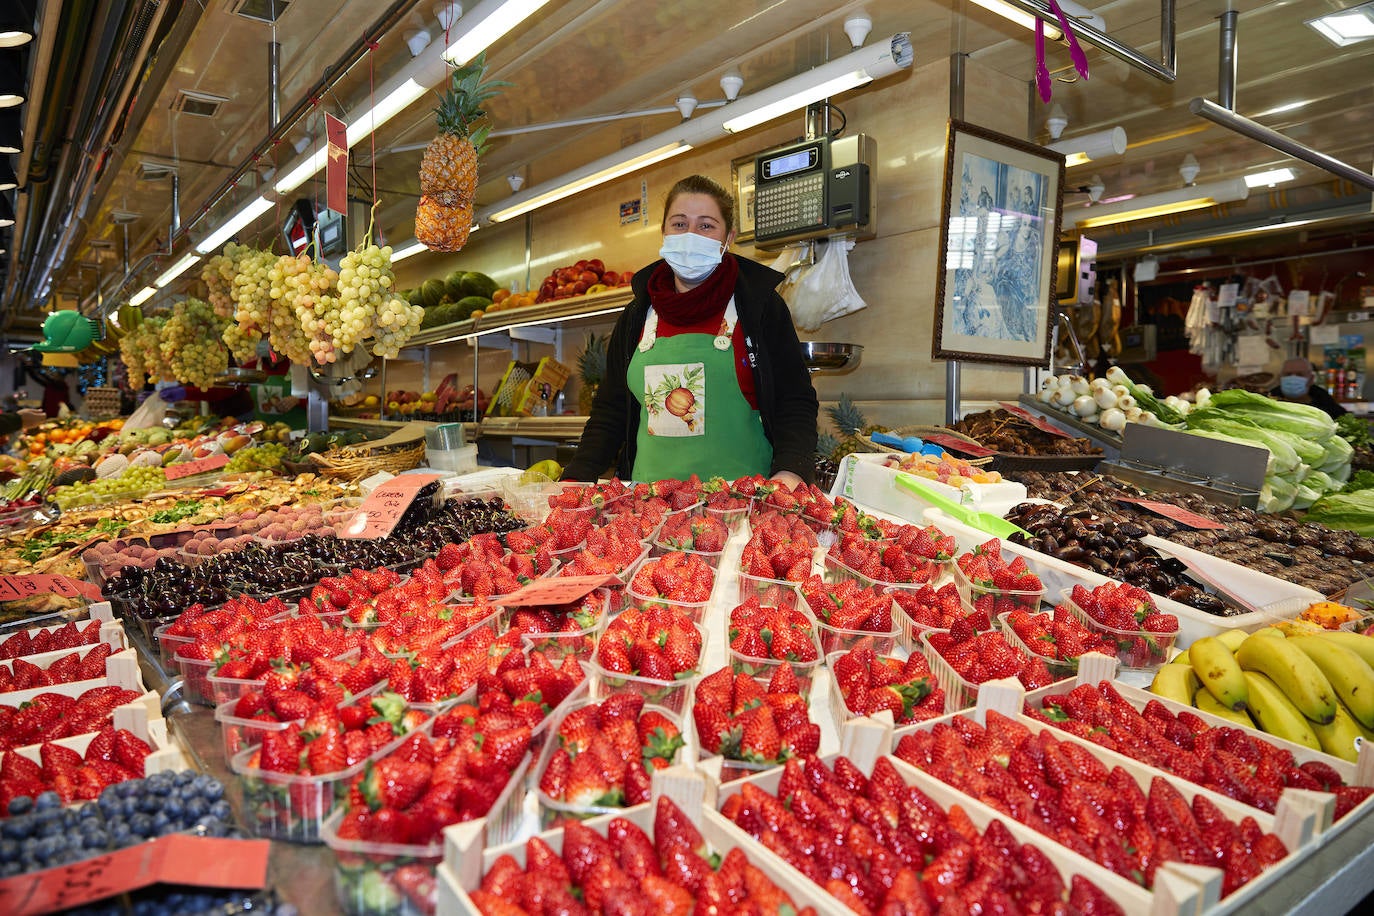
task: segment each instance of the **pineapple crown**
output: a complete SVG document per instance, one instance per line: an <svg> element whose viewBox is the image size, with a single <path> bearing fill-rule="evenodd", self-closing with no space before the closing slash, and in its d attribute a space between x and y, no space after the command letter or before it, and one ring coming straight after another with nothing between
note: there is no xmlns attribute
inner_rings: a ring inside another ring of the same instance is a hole
<svg viewBox="0 0 1374 916"><path fill-rule="evenodd" d="M860 409L855 405L848 395L841 393L837 405L825 408L827 413L837 429L844 436L856 436L867 426L866 418Z"/></svg>
<svg viewBox="0 0 1374 916"><path fill-rule="evenodd" d="M607 337L589 333L583 350L578 357L578 365L580 376L583 382L590 384L599 384L604 377L606 368L606 349Z"/></svg>
<svg viewBox="0 0 1374 916"><path fill-rule="evenodd" d="M437 126L440 133L468 138L479 156L484 150L489 129L489 125L474 129L473 125L487 115L482 107L483 103L499 94L498 88L512 85L506 81L481 82L485 66L485 52L464 66L453 70L450 87L441 97L439 106L435 109Z"/></svg>

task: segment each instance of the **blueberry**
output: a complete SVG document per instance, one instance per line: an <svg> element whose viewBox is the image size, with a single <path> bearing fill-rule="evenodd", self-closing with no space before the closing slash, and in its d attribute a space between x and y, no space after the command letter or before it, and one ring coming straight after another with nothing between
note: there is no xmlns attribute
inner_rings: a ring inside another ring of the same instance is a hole
<svg viewBox="0 0 1374 916"><path fill-rule="evenodd" d="M188 821L193 821L207 814L209 810L209 804L204 798L196 797L187 801L185 805L185 819Z"/></svg>
<svg viewBox="0 0 1374 916"><path fill-rule="evenodd" d="M9 804L8 810L9 816L15 816L25 814L33 808L34 804L33 798L29 796L19 796L12 799Z"/></svg>
<svg viewBox="0 0 1374 916"><path fill-rule="evenodd" d="M160 836L170 832L172 821L168 816L166 812L159 810L152 816L152 828L156 835Z"/></svg>
<svg viewBox="0 0 1374 916"><path fill-rule="evenodd" d="M60 835L63 831L63 824L58 819L40 821L36 832L38 836L45 838Z"/></svg>
<svg viewBox="0 0 1374 916"><path fill-rule="evenodd" d="M198 776L194 771L188 770L175 772L173 779L174 786L185 786L193 783Z"/></svg>
<svg viewBox="0 0 1374 916"><path fill-rule="evenodd" d="M141 838L147 838L152 836L152 817L148 814L140 812L129 818L129 826L131 833Z"/></svg>
<svg viewBox="0 0 1374 916"><path fill-rule="evenodd" d="M161 807L161 811L165 813L168 817L174 820L180 819L184 812L184 803L181 798L173 796L168 798Z"/></svg>
<svg viewBox="0 0 1374 916"><path fill-rule="evenodd" d="M19 855L20 845L16 839L6 838L0 840L0 862L9 861L15 858Z"/></svg>
<svg viewBox="0 0 1374 916"><path fill-rule="evenodd" d="M126 817L132 816L139 811L139 799L131 796L123 798L121 802L120 812Z"/></svg>
<svg viewBox="0 0 1374 916"><path fill-rule="evenodd" d="M80 821L88 821L100 818L102 812L94 805L82 805L77 811L77 816Z"/></svg>
<svg viewBox="0 0 1374 916"><path fill-rule="evenodd" d="M87 849L97 850L106 848L110 845L109 834L103 829L97 832L93 832L86 835L84 844Z"/></svg>
<svg viewBox="0 0 1374 916"><path fill-rule="evenodd" d="M224 792L224 787L222 783L212 777L206 777L207 783L201 791L201 795L208 800L212 802L223 798Z"/></svg>
<svg viewBox="0 0 1374 916"><path fill-rule="evenodd" d="M0 878L6 878L15 876L21 873L22 866L18 860L13 858L5 858L0 864Z"/></svg>
<svg viewBox="0 0 1374 916"><path fill-rule="evenodd" d="M42 793L34 800L35 810L41 811L50 810L55 810L61 808L61 799L55 791L48 790Z"/></svg>
<svg viewBox="0 0 1374 916"><path fill-rule="evenodd" d="M27 816L0 821L0 836L6 839L21 840L31 835L34 822L32 818Z"/></svg>
<svg viewBox="0 0 1374 916"><path fill-rule="evenodd" d="M160 810L162 803L162 799L154 795L146 795L137 800L136 805L137 811L141 812L152 813Z"/></svg>
<svg viewBox="0 0 1374 916"><path fill-rule="evenodd" d="M232 818L232 809L230 805L226 800L220 799L212 804L209 809L209 813L223 820L228 821Z"/></svg>

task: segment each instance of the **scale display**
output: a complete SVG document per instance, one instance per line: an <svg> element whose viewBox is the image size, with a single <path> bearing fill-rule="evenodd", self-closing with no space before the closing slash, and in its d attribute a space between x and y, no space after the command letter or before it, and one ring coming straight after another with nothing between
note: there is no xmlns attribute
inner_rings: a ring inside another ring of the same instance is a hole
<svg viewBox="0 0 1374 916"><path fill-rule="evenodd" d="M827 188L826 175L829 163L829 146L825 140L814 140L760 157L756 160L755 225L756 238L762 240L825 228L827 221Z"/></svg>

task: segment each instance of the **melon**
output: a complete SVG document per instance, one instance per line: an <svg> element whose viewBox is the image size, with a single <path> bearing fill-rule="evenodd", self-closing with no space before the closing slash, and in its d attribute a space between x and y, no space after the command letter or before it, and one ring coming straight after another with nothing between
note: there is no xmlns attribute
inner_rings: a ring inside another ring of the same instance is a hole
<svg viewBox="0 0 1374 916"><path fill-rule="evenodd" d="M462 293L463 297L479 296L491 300L498 288L496 281L483 273L472 271L465 274L462 283Z"/></svg>
<svg viewBox="0 0 1374 916"><path fill-rule="evenodd" d="M465 295L463 284L466 275L464 271L456 270L450 274L444 280L449 299L456 301Z"/></svg>
<svg viewBox="0 0 1374 916"><path fill-rule="evenodd" d="M437 306L447 291L447 287L443 280L432 279L424 281L419 290L422 305L427 308Z"/></svg>
<svg viewBox="0 0 1374 916"><path fill-rule="evenodd" d="M463 320L471 317L474 311L487 309L492 303L491 298L473 295L464 297L456 303L454 320Z"/></svg>

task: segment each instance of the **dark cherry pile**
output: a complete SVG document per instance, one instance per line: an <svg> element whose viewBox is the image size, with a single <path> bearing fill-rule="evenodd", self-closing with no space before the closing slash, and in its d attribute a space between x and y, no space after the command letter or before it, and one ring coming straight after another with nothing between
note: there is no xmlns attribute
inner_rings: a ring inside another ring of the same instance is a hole
<svg viewBox="0 0 1374 916"><path fill-rule="evenodd" d="M1074 508L1088 508L1100 518L1130 522L1153 534L1289 582L1309 587L1326 595L1334 595L1370 574L1365 564L1374 561L1374 538L1301 521L1294 513L1267 515L1247 508L1216 505L1197 495L1172 493L1153 496L1227 526L1216 530L1195 530L1118 499L1144 497L1149 495L1130 485L1105 477L1091 479L1082 474L1021 472L1015 476L1027 486L1029 496L1068 503Z"/></svg>
<svg viewBox="0 0 1374 916"><path fill-rule="evenodd" d="M1152 593L1218 616L1231 616L1240 612L1184 577L1185 566L1179 560L1164 557L1138 539L1150 532L1136 521L1099 517L1090 508L1081 506L1065 510L1044 503L1022 503L1012 508L1006 518L1031 533L1031 538L1016 532L1008 538L1013 542L1142 588Z"/></svg>
<svg viewBox="0 0 1374 916"><path fill-rule="evenodd" d="M481 532L503 533L526 526L500 499L453 499L438 507L421 491L390 537L379 539L361 539L308 535L292 541L252 545L236 551L216 555L193 567L171 557L160 557L150 569L127 565L107 581L102 592L122 613L149 620L171 616L196 602L211 608L243 593L260 599L278 593L289 599L297 590L302 594L325 576L343 573L355 568L371 569L412 564L436 553L445 543L460 543Z"/></svg>

